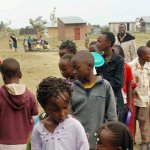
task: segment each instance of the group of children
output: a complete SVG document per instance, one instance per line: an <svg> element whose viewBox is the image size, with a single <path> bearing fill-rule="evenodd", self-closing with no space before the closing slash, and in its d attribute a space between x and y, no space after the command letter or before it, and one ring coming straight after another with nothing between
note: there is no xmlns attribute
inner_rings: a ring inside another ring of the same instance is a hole
<svg viewBox="0 0 150 150"><path fill-rule="evenodd" d="M148 62L150 62L150 48L145 46L141 47L137 50L138 58L129 64L132 68L132 69L126 64L124 64L123 51L120 46L114 46L115 38L113 34L109 32L105 32L100 35L95 43L92 44L95 50L91 48L89 51L77 51L76 44L69 40L62 43L59 48L59 54L60 58L58 65L61 73L64 78L48 77L42 80L38 85L36 95L38 100L44 111L40 116L39 120L34 126L31 137L31 150L38 150L100 150L133 150L134 136L134 114L134 104L136 107L137 112L136 112L140 127L142 139L142 150L149 150L149 144L150 129L149 119L150 115L149 104L150 72L150 67ZM32 120L32 116L37 114L37 105L33 94L23 85L18 83L22 75L19 64L14 58L7 58L1 63L0 68L4 84L0 89L0 144L0 149L5 150L17 150L24 149L31 129L33 124ZM97 75L94 75L94 59L91 52L96 51L102 55L105 61L103 66L96 67ZM132 112L132 119L131 128L124 125L128 110ZM133 83L133 75L137 85L137 89L132 92L135 87ZM134 93L135 102L137 99L137 105L133 102L132 93Z"/></svg>

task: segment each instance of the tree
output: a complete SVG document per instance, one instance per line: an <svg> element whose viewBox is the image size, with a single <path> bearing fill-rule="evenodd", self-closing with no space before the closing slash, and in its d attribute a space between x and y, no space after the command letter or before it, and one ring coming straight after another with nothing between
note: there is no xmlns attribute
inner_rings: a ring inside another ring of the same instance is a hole
<svg viewBox="0 0 150 150"><path fill-rule="evenodd" d="M11 23L10 19L9 21L6 22L0 21L0 31L5 30L6 30Z"/></svg>
<svg viewBox="0 0 150 150"><path fill-rule="evenodd" d="M42 19L42 16L37 17L34 21L33 19L29 19L30 24L31 24L36 31L37 33L42 32L43 32L43 31L45 27L44 25L48 22L47 21Z"/></svg>

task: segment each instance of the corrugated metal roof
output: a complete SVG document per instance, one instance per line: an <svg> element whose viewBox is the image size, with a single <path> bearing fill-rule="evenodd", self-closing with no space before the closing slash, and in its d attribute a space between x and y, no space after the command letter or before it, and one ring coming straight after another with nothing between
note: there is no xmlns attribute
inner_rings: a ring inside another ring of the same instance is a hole
<svg viewBox="0 0 150 150"><path fill-rule="evenodd" d="M60 20L65 24L80 24L87 23L79 17L59 17Z"/></svg>
<svg viewBox="0 0 150 150"><path fill-rule="evenodd" d="M58 27L57 23L56 22L53 26L52 23L53 22L47 22L44 26L48 28L49 27Z"/></svg>

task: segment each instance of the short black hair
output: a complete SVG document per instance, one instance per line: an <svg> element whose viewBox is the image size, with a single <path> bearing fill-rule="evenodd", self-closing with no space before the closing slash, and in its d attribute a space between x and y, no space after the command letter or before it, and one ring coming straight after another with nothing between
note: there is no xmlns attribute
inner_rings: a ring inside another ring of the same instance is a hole
<svg viewBox="0 0 150 150"><path fill-rule="evenodd" d="M137 53L138 57L140 57L147 52L144 50L146 50L146 46L141 46L137 49Z"/></svg>
<svg viewBox="0 0 150 150"><path fill-rule="evenodd" d="M19 62L15 59L13 58L6 58L8 59L4 59L2 64L0 66L0 70L2 74L9 78L19 77L21 73L20 66Z"/></svg>
<svg viewBox="0 0 150 150"><path fill-rule="evenodd" d="M113 46L115 42L115 35L111 32L102 32L103 35L106 35L107 40L111 42L111 46Z"/></svg>
<svg viewBox="0 0 150 150"><path fill-rule="evenodd" d="M111 121L113 122L108 122L102 125L98 131L97 133L97 137L99 138L101 131L104 129L108 130L112 132L114 138L112 140L114 146L117 147L121 147L122 149L123 150L133 150L133 141L132 136L128 128L127 127L127 126L120 122L115 122Z"/></svg>
<svg viewBox="0 0 150 150"><path fill-rule="evenodd" d="M119 52L119 56L120 54L124 59L125 57L125 55L123 49L120 45L116 44L115 44L112 46L118 48Z"/></svg>
<svg viewBox="0 0 150 150"><path fill-rule="evenodd" d="M125 26L126 29L126 24L124 23L120 23L119 26L122 26L120 25Z"/></svg>
<svg viewBox="0 0 150 150"><path fill-rule="evenodd" d="M146 46L150 48L150 39L148 42L147 40Z"/></svg>
<svg viewBox="0 0 150 150"><path fill-rule="evenodd" d="M49 102L50 102L52 97L58 97L62 96L60 95L61 93L65 95L66 97L67 95L67 100L64 101L67 101L68 104L71 98L72 92L72 91L70 87L70 84L66 83L64 79L61 78L51 77L52 76L48 77L42 80L38 86L37 89L36 93L37 99L40 104L44 109Z"/></svg>
<svg viewBox="0 0 150 150"><path fill-rule="evenodd" d="M76 60L77 59L87 63L89 63L93 66L91 67L94 67L94 58L92 54L88 51L84 50L80 50L82 51L78 51L73 57L71 61L74 60Z"/></svg>
<svg viewBox="0 0 150 150"><path fill-rule="evenodd" d="M67 41L62 42L60 46L59 45L59 50L64 49L68 49L66 50L70 51L70 53L75 54L77 52L77 48L76 44L72 41L71 40L67 40Z"/></svg>

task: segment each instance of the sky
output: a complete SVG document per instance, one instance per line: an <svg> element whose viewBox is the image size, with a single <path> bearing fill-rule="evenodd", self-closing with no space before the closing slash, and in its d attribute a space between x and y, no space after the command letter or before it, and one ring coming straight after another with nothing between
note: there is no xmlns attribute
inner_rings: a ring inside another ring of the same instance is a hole
<svg viewBox="0 0 150 150"><path fill-rule="evenodd" d="M109 22L122 21L135 21L136 17L146 16L150 16L150 0L0 0L0 21L2 21L6 22L11 21L11 23L10 27L13 28L19 28L29 26L29 18L34 19L38 17L38 16L42 16L44 20L50 21L50 14L53 10L55 6L56 8L56 17L60 17L77 16L81 18L88 23L94 24L105 25L109 23Z"/></svg>

